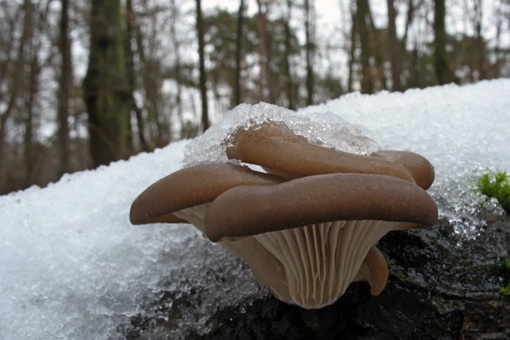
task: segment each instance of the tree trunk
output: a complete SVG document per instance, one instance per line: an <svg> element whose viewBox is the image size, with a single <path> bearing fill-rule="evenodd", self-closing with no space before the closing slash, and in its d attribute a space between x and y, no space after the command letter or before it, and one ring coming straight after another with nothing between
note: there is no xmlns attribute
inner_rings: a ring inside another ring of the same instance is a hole
<svg viewBox="0 0 510 340"><path fill-rule="evenodd" d="M478 70L478 80L487 79L487 73L485 55L485 45L484 40L482 34L483 6L482 0L474 0L474 24L476 43L477 56L476 61L476 67Z"/></svg>
<svg viewBox="0 0 510 340"><path fill-rule="evenodd" d="M86 76L84 80L84 91L85 101L88 113L88 127L90 142L90 152L95 166L108 163L128 156L127 149L127 121L129 114L129 100L131 96L126 80L122 25L122 14L120 0L92 0L90 28L91 36L88 67Z"/></svg>
<svg viewBox="0 0 510 340"><path fill-rule="evenodd" d="M304 4L305 18L305 37L306 68L306 78L307 98L307 103L306 101L307 106L313 105L314 83L314 73L313 69L314 49L313 37L314 23L314 4L310 5L309 0L305 0Z"/></svg>
<svg viewBox="0 0 510 340"><path fill-rule="evenodd" d="M141 117L138 124L143 130L147 146L150 150L154 146L162 146L167 144L170 139L169 134L170 128L166 119L161 113L160 107L161 97L160 91L161 87L160 77L162 72L159 63L155 58L151 58L151 50L148 54L145 50L146 46L145 41L147 38L143 36L141 29L136 24L133 27L138 55L140 64L141 76L143 83L142 89L145 94L144 103L144 107L147 113L147 117L143 121L142 111L136 113Z"/></svg>
<svg viewBox="0 0 510 340"><path fill-rule="evenodd" d="M208 107L207 90L207 77L205 69L204 34L204 27L202 17L201 0L196 0L196 27L198 39L199 66L199 83L201 98L202 109L201 120L202 128L202 132L205 132L209 127Z"/></svg>
<svg viewBox="0 0 510 340"><path fill-rule="evenodd" d="M387 0L388 22L388 49L391 62L392 86L392 91L402 91L401 78L400 79L402 66L400 45L398 41L396 30L396 11L394 5L394 0Z"/></svg>
<svg viewBox="0 0 510 340"><path fill-rule="evenodd" d="M61 10L59 40L59 50L61 59L58 94L58 106L57 117L58 119L57 146L59 154L59 160L58 171L59 175L70 172L71 170L69 128L68 121L70 109L70 103L71 91L73 84L71 46L71 41L69 35L69 0L61 0Z"/></svg>
<svg viewBox="0 0 510 340"><path fill-rule="evenodd" d="M434 65L438 83L441 84L445 84L453 82L458 82L449 65L446 49L446 39L447 37L445 27L445 17L446 15L445 0L438 0L434 2L434 26L433 24L434 32Z"/></svg>
<svg viewBox="0 0 510 340"><path fill-rule="evenodd" d="M292 16L291 14L292 10L292 0L287 0L287 13L284 24L285 34L284 67L285 74L287 81L286 80L287 90L288 108L294 111L296 107L294 91L294 84L290 66L291 40L291 34L290 23Z"/></svg>
<svg viewBox="0 0 510 340"><path fill-rule="evenodd" d="M39 87L39 77L40 71L39 54L37 40L39 37L36 33L36 17L37 15L35 5L29 0L25 0L23 4L23 9L25 17L24 26L27 31L26 40L27 47L26 54L26 63L21 71L22 73L21 77L26 81L24 89L22 114L24 126L24 131L23 148L25 173L24 184L26 187L34 182L35 157L36 155L34 148L35 140L34 133L35 129L34 122L36 113L35 109Z"/></svg>
<svg viewBox="0 0 510 340"><path fill-rule="evenodd" d="M357 30L356 31L357 25L357 10L355 11L351 11L351 16L352 20L350 36L350 46L348 64L348 83L347 90L350 94L354 89L353 85L354 81L354 71L355 57L356 53L355 53L357 46L356 42Z"/></svg>
<svg viewBox="0 0 510 340"><path fill-rule="evenodd" d="M36 179L35 168L36 159L35 146L35 138L34 133L35 129L36 105L37 97L39 90L39 79L40 69L38 52L33 40L31 42L30 61L28 66L29 74L27 74L28 81L25 101L24 114L25 119L24 154L26 176L25 179L25 185L28 186L34 183ZM31 38L35 39L35 36Z"/></svg>
<svg viewBox="0 0 510 340"><path fill-rule="evenodd" d="M134 96L134 92L136 88L136 76L133 43L134 37L132 36L136 35L136 30L135 26L137 26L132 4L132 0L126 0L126 30L125 45L126 71L127 81L131 95L129 102L131 112L134 113L135 119L137 124L136 128L141 150L148 152L150 150L145 135L145 126L142 115L142 109L137 104ZM128 130L131 135L132 128L129 120ZM129 149L133 150L133 145L131 145Z"/></svg>
<svg viewBox="0 0 510 340"><path fill-rule="evenodd" d="M2 92L5 88L6 93L1 92L2 96L7 98L5 107L0 115L0 160L5 160L8 143L7 138L8 133L7 130L8 123L15 112L19 102L19 97L23 95L25 76L20 76L18 72L23 72L27 59L26 55L31 34L28 23L27 11L22 10L23 19L23 23L21 35L18 40L18 46L15 54L11 57L9 54L1 73L2 80L6 79L6 83L5 87L0 88ZM0 166L0 189L3 193L8 185L7 180L7 166ZM12 21L10 31L7 38L12 46L16 40L15 28L17 23Z"/></svg>
<svg viewBox="0 0 510 340"><path fill-rule="evenodd" d="M235 78L235 82L233 106L238 106L241 102L241 64L242 46L242 42L244 11L244 0L240 0L238 12L237 30L236 41L236 61Z"/></svg>
<svg viewBox="0 0 510 340"><path fill-rule="evenodd" d="M402 39L401 51L406 51L407 47L407 42L409 31L411 24L414 20L414 15L416 8L413 0L408 0L408 6L406 15L406 19L404 27L404 33Z"/></svg>
<svg viewBox="0 0 510 340"><path fill-rule="evenodd" d="M171 39L175 56L175 71L176 91L177 89L176 98L176 106L177 116L181 123L183 122L182 115L182 82L181 69L180 46L180 42L178 37L177 26L177 22L179 15L179 10L176 3L176 0L171 0L171 18L172 22L170 27Z"/></svg>
<svg viewBox="0 0 510 340"><path fill-rule="evenodd" d="M370 10L368 0L356 0L356 8L355 23L352 23L357 26L356 30L359 38L361 49L361 67L362 71L361 88L361 93L373 93L375 88L374 83L374 79L370 60L372 56L372 50L370 44L370 34L369 30L370 24Z"/></svg>
<svg viewBox="0 0 510 340"><path fill-rule="evenodd" d="M383 54L383 50L382 41L380 34L378 36L378 31L375 25L371 12L368 0L367 2L365 15L368 26L368 35L370 46L370 52L374 62L373 63L370 68L370 72L374 83L374 92L378 89L387 89L385 69L384 65L385 61ZM377 87L377 79L381 84Z"/></svg>
<svg viewBox="0 0 510 340"><path fill-rule="evenodd" d="M259 33L260 41L261 52L261 56L263 68L263 72L265 76L267 91L268 89L268 102L273 104L276 102L276 98L273 78L273 74L271 66L271 53L267 31L267 3L261 3L265 0L257 0L258 10L257 21Z"/></svg>

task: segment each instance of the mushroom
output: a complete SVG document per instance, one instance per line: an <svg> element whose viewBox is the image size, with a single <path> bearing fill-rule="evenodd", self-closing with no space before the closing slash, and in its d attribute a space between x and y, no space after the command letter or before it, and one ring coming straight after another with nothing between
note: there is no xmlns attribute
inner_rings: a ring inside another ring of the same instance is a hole
<svg viewBox="0 0 510 340"><path fill-rule="evenodd" d="M246 129L238 129L228 138L231 142L226 151L229 158L261 166L272 174L261 173L235 164L209 164L183 169L156 182L140 195L132 204L130 218L133 224L161 222L175 222L177 218L187 220L196 226L206 237L246 260L256 278L280 300L307 308L319 308L335 302L345 291L351 282L361 280L369 281L372 295L379 295L387 283L388 269L384 257L375 246L379 239L391 230L432 226L437 220L437 206L425 190L433 179L433 167L422 157L411 152L381 151L371 155L356 155L310 143L306 138L297 135L283 123L268 122Z"/></svg>
<svg viewBox="0 0 510 340"><path fill-rule="evenodd" d="M279 287L271 287L277 296L289 295L292 300L285 300L309 308L318 308L332 303L342 295L350 283L356 279L364 279L372 283L372 294L378 294L386 284L387 270L385 261L377 261L375 244L388 232L401 227L402 223L416 227L433 225L437 219L437 207L428 194L418 186L398 178L382 175L360 174L341 174L337 173L304 177L275 185L257 186L244 185L231 189L220 195L212 202L205 217L205 235L212 241L226 240L230 238L253 237L283 265L287 292L279 291ZM359 269L365 260L369 272L358 276Z"/></svg>

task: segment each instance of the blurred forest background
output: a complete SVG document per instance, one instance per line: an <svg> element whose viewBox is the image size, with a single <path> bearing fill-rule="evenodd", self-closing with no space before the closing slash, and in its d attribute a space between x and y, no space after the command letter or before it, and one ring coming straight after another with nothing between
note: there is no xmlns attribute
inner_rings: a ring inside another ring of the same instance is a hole
<svg viewBox="0 0 510 340"><path fill-rule="evenodd" d="M383 90L396 91L449 83L465 84L487 79L510 76L510 0L504 0L387 0L325 1L303 0L255 0L219 1L180 0L0 0L0 195L36 184L42 186L70 172L90 168L128 157L141 151L149 151L180 139L193 137L203 132L227 110L241 103L269 102L293 109L323 102L349 92L376 93Z"/></svg>

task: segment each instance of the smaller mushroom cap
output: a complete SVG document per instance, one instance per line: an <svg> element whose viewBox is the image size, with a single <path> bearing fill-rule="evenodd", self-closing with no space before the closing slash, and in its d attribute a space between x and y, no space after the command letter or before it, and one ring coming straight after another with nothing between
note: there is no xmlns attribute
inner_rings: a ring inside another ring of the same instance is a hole
<svg viewBox="0 0 510 340"><path fill-rule="evenodd" d="M372 153L371 156L380 157L399 164L403 165L413 177L417 185L426 190L431 186L435 178L435 173L433 165L424 157L416 153L407 151L385 150L379 150L379 151Z"/></svg>
<svg viewBox="0 0 510 340"><path fill-rule="evenodd" d="M173 214L178 211L213 201L218 195L236 186L249 184L256 185L279 183L283 180L273 175L255 172L246 167L232 164L205 164L182 169L159 180L150 186L133 201L130 212L130 221L134 224L156 223L160 222L173 223L183 220Z"/></svg>
<svg viewBox="0 0 510 340"><path fill-rule="evenodd" d="M375 157L349 153L313 144L308 141L305 137L297 135L282 122L267 122L245 130L240 128L232 135L232 145L227 148L227 156L231 159L237 159L247 163L260 165L270 172L286 178L291 178L330 173L368 173L392 176L413 182L413 178L404 166L382 157Z"/></svg>

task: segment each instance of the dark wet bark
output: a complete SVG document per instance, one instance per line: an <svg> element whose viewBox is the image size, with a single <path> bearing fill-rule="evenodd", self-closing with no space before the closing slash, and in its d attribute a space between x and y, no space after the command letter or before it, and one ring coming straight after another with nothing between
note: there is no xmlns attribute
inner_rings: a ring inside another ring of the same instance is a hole
<svg viewBox="0 0 510 340"><path fill-rule="evenodd" d="M370 296L368 283L363 282L353 283L344 295L333 305L317 310L308 310L282 303L270 296L249 298L234 305L218 310L206 316L211 330L202 335L192 329L185 332L186 339L411 339L510 339L510 299L499 292L501 286L510 283L510 270L504 268L502 261L510 256L510 217L491 221L476 240L466 241L459 245L459 239L446 220L429 230L407 231L394 231L385 236L379 244L379 248L394 264L390 266L390 278L385 290L377 297ZM160 296L161 315L150 317L139 315L132 318L130 327L124 329L124 334L130 339L149 338L153 335L164 333L175 328L186 309L200 301L200 295L205 293L198 290L189 292L166 292ZM210 280L220 280L228 286L230 271L211 268ZM222 292L226 294L233 294L236 292ZM163 306L172 306L168 310ZM164 322L164 315L169 316Z"/></svg>

